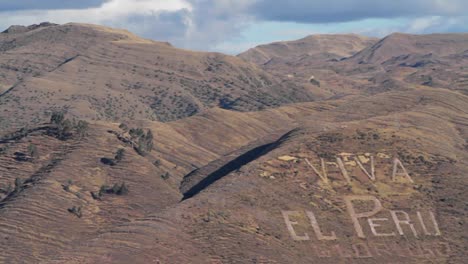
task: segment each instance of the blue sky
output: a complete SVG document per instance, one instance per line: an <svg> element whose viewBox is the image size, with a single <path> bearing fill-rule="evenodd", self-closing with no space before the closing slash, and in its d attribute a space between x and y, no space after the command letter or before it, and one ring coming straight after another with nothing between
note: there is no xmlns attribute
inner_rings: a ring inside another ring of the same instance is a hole
<svg viewBox="0 0 468 264"><path fill-rule="evenodd" d="M265 0L83 0L79 1L73 0L0 0L0 29L14 24L27 25L46 21L58 23L76 22L91 23L127 29L143 37L170 42L175 46L190 49L210 51L218 51L235 54L260 44L277 41L298 39L313 34L353 33L381 37L394 32L414 33L418 34L440 32L468 32L468 0L291 0L287 1Z"/></svg>

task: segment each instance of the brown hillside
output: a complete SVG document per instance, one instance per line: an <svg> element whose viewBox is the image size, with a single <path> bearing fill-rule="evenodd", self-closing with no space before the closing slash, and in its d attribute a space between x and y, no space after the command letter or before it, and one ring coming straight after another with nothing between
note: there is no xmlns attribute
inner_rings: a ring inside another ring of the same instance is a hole
<svg viewBox="0 0 468 264"><path fill-rule="evenodd" d="M468 244L466 233L466 213L468 160L468 100L466 79L467 56L458 46L440 48L436 42L422 53L395 54L381 62L355 63L355 57L341 61L308 54L282 55L261 66L222 54L193 52L177 49L167 44L140 39L128 32L91 25L43 25L12 29L0 35L2 50L0 76L10 89L0 97L0 119L7 128L0 131L0 263L193 263L197 264L266 263L357 263L466 263ZM200 86L236 101L211 99ZM166 88L152 108L149 92L158 94L162 86ZM188 103L196 104L198 111L187 113ZM233 81L230 87L218 87L218 82ZM59 112L49 113L66 108L64 120ZM462 37L454 35L455 44Z"/></svg>
<svg viewBox="0 0 468 264"><path fill-rule="evenodd" d="M306 55L310 56L327 54L331 57L338 58L348 57L375 43L377 39L352 34L342 35L312 35L305 38L293 41L289 41L277 42L258 46L238 55L241 58L259 65L264 64L275 58L289 59Z"/></svg>
<svg viewBox="0 0 468 264"><path fill-rule="evenodd" d="M2 73L0 80L2 92L0 96L0 110L11 118L2 122L4 126L11 125L12 121L31 121L38 123L48 119L44 114L55 109L64 109L72 116L94 120L118 120L141 119L168 121L189 116L217 106L242 111L262 109L300 101L310 101L314 99L310 92L294 85L283 85L273 76L235 57L214 53L203 53L176 49L168 44L142 39L126 31L106 28L98 26L78 24L55 25L45 24L29 30L9 31L0 34L0 65Z"/></svg>

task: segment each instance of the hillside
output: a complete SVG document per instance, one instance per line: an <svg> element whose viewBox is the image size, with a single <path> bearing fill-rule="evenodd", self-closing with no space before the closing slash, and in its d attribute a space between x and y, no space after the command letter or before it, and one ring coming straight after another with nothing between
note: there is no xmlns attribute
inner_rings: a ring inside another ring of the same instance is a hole
<svg viewBox="0 0 468 264"><path fill-rule="evenodd" d="M420 52L402 48L401 52L381 50L394 46L355 36L327 39L327 50L315 54L296 48L290 53L282 49L267 63L254 64L256 57L238 58L216 53L201 53L177 49L166 43L145 40L125 31L90 25L65 25L43 24L29 27L13 27L0 35L0 75L7 88L0 98L0 117L3 123L0 135L0 263L282 263L465 263L467 254L466 217L468 158L468 100L466 78L467 57L462 44L465 35L444 35L443 39L453 39L453 48L441 40ZM355 60L369 50L386 58L359 64ZM197 111L186 112L189 103L197 104ZM432 77L432 84L418 77L424 74ZM161 91L165 89L154 102L147 98ZM234 82L229 88L217 85L226 81ZM205 87L211 96L204 97L200 87ZM351 46L346 45L348 38L357 39Z"/></svg>
<svg viewBox="0 0 468 264"><path fill-rule="evenodd" d="M238 55L243 59L255 63L267 72L273 73L284 80L300 86L306 87L317 95L317 99L325 99L359 94L376 93L397 89L403 90L418 85L446 88L467 94L466 85L467 76L466 69L468 63L466 55L468 44L468 34L451 34L412 35L399 33L395 33L378 41L352 35L329 35L323 48L319 45L311 45L305 49L281 49L277 47L288 46L289 42L266 44ZM251 53L258 48L270 55L268 62L257 61L256 53ZM319 35L292 42L290 43L315 43L323 37ZM328 52L334 49L343 51L342 56ZM274 55L277 50L281 50L281 56ZM355 47L344 52L343 47ZM349 43L358 43L353 45Z"/></svg>
<svg viewBox="0 0 468 264"><path fill-rule="evenodd" d="M14 121L31 121L35 123L43 122L54 109L61 109L78 118L113 121L139 119L170 121L196 114L212 107L218 107L243 111L262 109L300 101L313 101L313 94L303 88L283 84L273 76L252 65L248 64L237 58L217 53L204 53L188 51L175 48L169 44L142 39L126 31L81 24L69 24L63 25L44 24L22 29L11 28L0 34L0 92L0 111L8 113L9 119L1 121L3 126L9 126Z"/></svg>
<svg viewBox="0 0 468 264"><path fill-rule="evenodd" d="M241 58L259 65L265 64L274 59L280 58L278 59L288 60L305 56L312 56L316 55L321 56L327 56L330 58L339 58L348 57L362 50L370 45L378 41L374 38L369 38L352 34L347 35L312 35L305 38L293 41L289 41L277 42L258 46L238 55Z"/></svg>

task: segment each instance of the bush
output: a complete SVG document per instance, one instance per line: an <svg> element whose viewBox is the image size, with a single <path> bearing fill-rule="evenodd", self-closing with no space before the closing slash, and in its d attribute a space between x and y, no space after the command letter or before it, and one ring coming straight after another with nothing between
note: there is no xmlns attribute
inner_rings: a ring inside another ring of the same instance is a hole
<svg viewBox="0 0 468 264"><path fill-rule="evenodd" d="M121 148L119 148L116 153L115 158L116 161L119 162L123 159L125 151L125 149Z"/></svg>
<svg viewBox="0 0 468 264"><path fill-rule="evenodd" d="M15 181L15 187L14 191L17 193L23 190L24 188L24 184L23 186L24 181L22 179L18 178L16 178Z"/></svg>
<svg viewBox="0 0 468 264"><path fill-rule="evenodd" d="M125 132L129 131L128 130L128 126L126 124L122 123L119 125L119 128L123 130Z"/></svg>
<svg viewBox="0 0 468 264"><path fill-rule="evenodd" d="M89 127L89 123L83 120L80 120L76 123L74 119L72 123L69 119L65 119L64 112L60 111L56 111L52 113L50 123L56 125L56 130L57 138L64 140L69 138L72 134L74 129L79 139L81 139L87 136L87 132Z"/></svg>
<svg viewBox="0 0 468 264"><path fill-rule="evenodd" d="M110 187L106 185L102 185L99 191L98 195L95 195L100 198L103 194L108 194L125 195L129 193L129 189L127 185L124 182L120 184L115 183L112 187Z"/></svg>
<svg viewBox="0 0 468 264"><path fill-rule="evenodd" d="M68 192L70 192L70 186L74 184L73 183L71 179L69 179L66 184L62 185L64 190Z"/></svg>
<svg viewBox="0 0 468 264"><path fill-rule="evenodd" d="M64 119L64 112L60 111L54 111L51 116L50 123L58 125L62 123Z"/></svg>
<svg viewBox="0 0 468 264"><path fill-rule="evenodd" d="M32 159L38 158L39 156L38 151L36 145L32 144L29 144L28 149L28 154L31 158Z"/></svg>
<svg viewBox="0 0 468 264"><path fill-rule="evenodd" d="M82 216L81 206L79 207L73 206L72 208L68 208L68 211L73 214L77 216L79 218L83 217Z"/></svg>
<svg viewBox="0 0 468 264"><path fill-rule="evenodd" d="M159 167L161 164L161 160L160 159L156 159L153 163L153 164L155 167Z"/></svg>
<svg viewBox="0 0 468 264"><path fill-rule="evenodd" d="M117 164L114 159L104 157L100 159L101 163L105 164L106 165L113 166Z"/></svg>
<svg viewBox="0 0 468 264"><path fill-rule="evenodd" d="M66 139L70 137L73 128L72 124L70 120L67 119L58 125L58 138L61 139Z"/></svg>
<svg viewBox="0 0 468 264"><path fill-rule="evenodd" d="M85 138L83 137L87 136L87 132L89 127L89 123L83 120L79 120L75 126L76 131L79 138L80 139Z"/></svg>
<svg viewBox="0 0 468 264"><path fill-rule="evenodd" d="M163 174L162 173L161 178L165 180L169 179L171 175L169 174L171 173L167 172Z"/></svg>

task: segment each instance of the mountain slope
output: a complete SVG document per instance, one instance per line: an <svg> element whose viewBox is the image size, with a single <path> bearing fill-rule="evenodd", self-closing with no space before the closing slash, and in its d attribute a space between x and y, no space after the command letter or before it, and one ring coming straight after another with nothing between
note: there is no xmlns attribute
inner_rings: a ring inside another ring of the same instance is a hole
<svg viewBox="0 0 468 264"><path fill-rule="evenodd" d="M242 263L465 263L467 254L466 217L468 158L468 99L466 82L461 78L467 66L466 51L459 53L460 47L430 47L422 53L393 54L382 62L357 63L353 57L341 61L341 55L286 53L260 66L223 54L191 52L174 48L167 44L140 39L128 32L91 25L63 25L43 24L29 27L15 27L2 34L2 79L9 89L0 98L0 117L9 128L0 131L0 263L193 263L197 264ZM216 90L228 99L203 101L199 85L205 82L210 93ZM268 107L264 98L286 103L311 94L320 100ZM148 93L161 91L163 85L167 91L153 107L149 104ZM200 103L198 113L194 115L179 101ZM67 108L64 118L56 112L51 119L42 112ZM230 80L231 86L217 88L216 83ZM431 83L420 76L430 73ZM339 44L333 49L344 51Z"/></svg>
<svg viewBox="0 0 468 264"><path fill-rule="evenodd" d="M274 77L258 68L234 57L216 53L203 53L176 49L168 44L141 39L129 32L90 25L76 24L56 25L47 24L28 30L9 30L0 35L1 88L3 92L0 96L0 111L8 112L11 120L4 120L4 125L14 121L19 121L19 117L25 117L24 121L31 120L37 123L46 120L44 113L56 109L63 109L75 117L97 120L145 119L167 121L189 116L215 106L241 111L261 109L299 101L310 101L314 99L311 93L302 88L283 84Z"/></svg>
<svg viewBox="0 0 468 264"><path fill-rule="evenodd" d="M264 64L275 58L280 58L285 60L306 55L310 56L317 55L327 55L330 57L337 58L348 57L376 42L378 39L351 34L346 35L312 35L305 38L293 41L276 42L271 44L261 45L251 49L238 55L241 58L259 65Z"/></svg>
<svg viewBox="0 0 468 264"><path fill-rule="evenodd" d="M429 54L439 56L441 57L464 52L468 49L468 34L441 34L419 35L414 35L395 33L384 38L378 42L357 53L353 56L352 60L358 63L381 63L385 61L398 56L411 54L414 55L425 55Z"/></svg>

